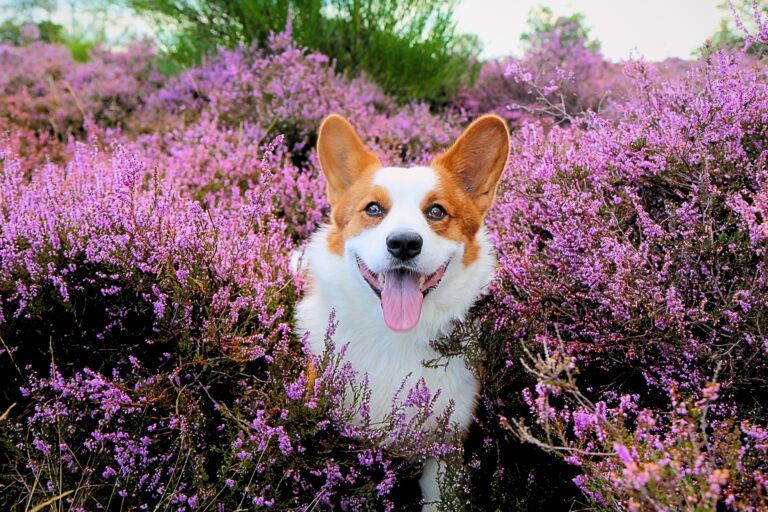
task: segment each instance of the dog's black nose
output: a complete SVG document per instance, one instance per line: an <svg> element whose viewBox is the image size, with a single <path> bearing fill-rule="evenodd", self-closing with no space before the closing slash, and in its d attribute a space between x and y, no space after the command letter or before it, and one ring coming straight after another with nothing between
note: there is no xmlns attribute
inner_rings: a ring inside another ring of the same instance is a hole
<svg viewBox="0 0 768 512"><path fill-rule="evenodd" d="M401 260L407 260L415 257L420 254L423 243L423 239L418 233L412 232L400 232L389 235L386 240L388 252L394 257Z"/></svg>

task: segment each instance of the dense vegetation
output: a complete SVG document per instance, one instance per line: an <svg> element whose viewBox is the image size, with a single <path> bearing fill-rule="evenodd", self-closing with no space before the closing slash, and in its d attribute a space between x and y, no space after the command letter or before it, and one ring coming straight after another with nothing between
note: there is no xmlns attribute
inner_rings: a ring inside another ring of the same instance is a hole
<svg viewBox="0 0 768 512"><path fill-rule="evenodd" d="M87 63L76 63L67 49L29 32L21 46L0 45L0 447L0 509L29 510L49 500L66 510L234 510L241 508L371 510L415 510L416 482L424 456L442 454L448 461L444 510L765 510L768 506L768 349L766 307L768 300L768 75L759 55L714 51L692 62L608 64L574 18L550 21L531 31L525 56L486 64L478 84L459 89L444 107L392 98L371 80L339 73L328 56L302 48L289 32L209 56L173 78L158 72L154 47L139 43L120 53L94 49ZM313 360L318 376L310 382L303 343L293 332L293 308L306 283L289 267L289 255L328 214L314 147L318 122L331 111L348 116L385 163L426 163L450 143L475 113L495 109L507 117L513 130L513 151L496 205L487 217L501 262L492 291L474 310L476 322L456 330L471 359L482 365L483 390L474 427L463 446L446 445L419 433L418 424L430 416L430 391L416 390L385 427L352 427L346 420L366 402L362 377L333 357ZM350 385L360 393L355 407L344 407L340 392ZM753 42L768 41L763 27ZM383 435L396 440L382 449Z"/></svg>
<svg viewBox="0 0 768 512"><path fill-rule="evenodd" d="M172 55L183 63L197 62L210 51L222 46L231 48L256 43L263 47L267 46L270 34L284 31L289 24L296 44L331 57L336 69L357 76L363 73L380 85L386 93L399 98L425 100L435 103L444 103L453 92L473 79L477 64L473 61L480 49L475 37L457 32L452 14L454 1L437 0L375 1L339 0L219 0L201 2L190 0L127 0L128 5L161 27L163 39L170 47Z"/></svg>

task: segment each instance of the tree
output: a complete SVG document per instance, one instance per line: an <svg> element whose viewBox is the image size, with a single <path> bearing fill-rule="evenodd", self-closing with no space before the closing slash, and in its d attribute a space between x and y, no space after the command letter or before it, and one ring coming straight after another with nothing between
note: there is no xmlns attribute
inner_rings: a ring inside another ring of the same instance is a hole
<svg viewBox="0 0 768 512"><path fill-rule="evenodd" d="M554 34L562 44L583 46L592 51L597 51L600 47L599 41L591 38L589 29L586 25L584 15L578 12L567 16L555 16L552 10L548 7L541 6L530 11L528 21L528 31L522 34L520 39L530 47L538 42L543 38L552 38Z"/></svg>
<svg viewBox="0 0 768 512"><path fill-rule="evenodd" d="M717 31L711 37L707 49L714 50L725 48L743 48L746 41L744 32L742 28L753 34L758 32L757 18L768 10L768 0L734 0L721 3L718 8L725 13ZM768 56L768 43L753 41L747 51L753 55ZM743 27L739 28L740 23Z"/></svg>
<svg viewBox="0 0 768 512"><path fill-rule="evenodd" d="M123 0L138 13L151 21L172 55L182 63L193 63L218 46L232 47L242 44L266 45L270 33L284 31L290 16L293 38L301 45L327 55L335 60L337 68L354 74L365 73L379 83L386 92L407 99L414 98L440 104L460 85L472 79L477 69L476 60L480 45L475 37L458 33L452 16L455 0L174 0Z"/></svg>

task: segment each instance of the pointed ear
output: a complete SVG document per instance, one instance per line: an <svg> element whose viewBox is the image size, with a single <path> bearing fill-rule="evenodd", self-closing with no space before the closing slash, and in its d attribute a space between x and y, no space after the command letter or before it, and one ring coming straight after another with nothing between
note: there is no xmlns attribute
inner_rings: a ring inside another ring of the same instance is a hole
<svg viewBox="0 0 768 512"><path fill-rule="evenodd" d="M472 199L483 214L491 205L495 195L497 184L505 167L509 153L509 132L504 119L494 115L485 115L474 121L446 152L433 160L432 166L442 168L455 178L457 182Z"/></svg>
<svg viewBox="0 0 768 512"><path fill-rule="evenodd" d="M327 180L327 193L332 207L336 204L346 189L361 175L367 170L382 167L378 157L365 146L356 133L354 127L342 116L335 114L331 114L323 120L319 132L317 144L317 150L321 168Z"/></svg>

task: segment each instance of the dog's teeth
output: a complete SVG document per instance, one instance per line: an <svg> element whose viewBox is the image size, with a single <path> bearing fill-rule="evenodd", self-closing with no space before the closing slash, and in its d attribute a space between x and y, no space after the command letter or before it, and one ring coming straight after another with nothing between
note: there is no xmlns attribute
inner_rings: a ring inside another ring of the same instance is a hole
<svg viewBox="0 0 768 512"><path fill-rule="evenodd" d="M424 286L426 279L424 276L420 276L419 281L419 286L422 287Z"/></svg>
<svg viewBox="0 0 768 512"><path fill-rule="evenodd" d="M378 273L378 280L379 284L383 287L385 283L385 278L383 273Z"/></svg>

